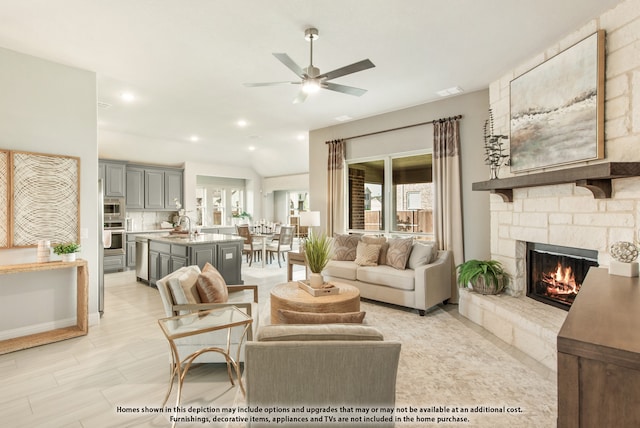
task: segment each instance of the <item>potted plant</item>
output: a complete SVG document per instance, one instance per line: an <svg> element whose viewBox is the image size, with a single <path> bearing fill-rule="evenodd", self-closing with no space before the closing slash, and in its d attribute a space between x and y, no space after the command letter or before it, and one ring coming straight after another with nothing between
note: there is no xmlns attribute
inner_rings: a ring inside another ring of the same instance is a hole
<svg viewBox="0 0 640 428"><path fill-rule="evenodd" d="M245 211L239 211L233 213L232 216L234 219L234 220L238 221L239 218L241 220L239 221L243 221L247 223L249 222L247 221L252 219L252 218L251 214L250 214Z"/></svg>
<svg viewBox="0 0 640 428"><path fill-rule="evenodd" d="M80 250L80 245L76 243L72 242L68 242L66 243L61 243L54 246L53 250L54 254L61 256L62 260L66 262L75 261L76 257L76 252Z"/></svg>
<svg viewBox="0 0 640 428"><path fill-rule="evenodd" d="M510 280L510 275L504 269L501 263L495 260L480 260L472 259L461 264L456 267L458 271L458 284L463 287L471 286L473 290L481 294L498 294L507 286Z"/></svg>
<svg viewBox="0 0 640 428"><path fill-rule="evenodd" d="M304 242L303 247L305 254L305 259L308 266L312 273L309 279L309 285L313 288L323 288L324 280L321 274L322 270L325 268L331 257L331 239L325 234L316 235L311 232L308 237Z"/></svg>

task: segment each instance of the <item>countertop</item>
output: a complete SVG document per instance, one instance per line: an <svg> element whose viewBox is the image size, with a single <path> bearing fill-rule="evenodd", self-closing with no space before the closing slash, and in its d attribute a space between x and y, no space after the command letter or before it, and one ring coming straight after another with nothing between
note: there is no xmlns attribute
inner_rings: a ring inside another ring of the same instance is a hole
<svg viewBox="0 0 640 428"><path fill-rule="evenodd" d="M144 239L173 244L188 245L193 245L208 244L224 242L229 242L244 241L244 238L238 236L226 234L215 234L205 233L195 234L191 237L185 234L170 234L166 232L164 234L152 233L136 233L136 239Z"/></svg>

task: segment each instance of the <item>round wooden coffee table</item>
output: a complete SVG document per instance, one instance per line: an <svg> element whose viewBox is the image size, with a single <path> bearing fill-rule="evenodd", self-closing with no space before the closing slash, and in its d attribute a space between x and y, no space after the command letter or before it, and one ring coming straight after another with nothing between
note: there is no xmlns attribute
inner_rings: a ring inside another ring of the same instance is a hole
<svg viewBox="0 0 640 428"><path fill-rule="evenodd" d="M339 294L326 295L314 297L299 287L297 281L290 282L277 285L271 290L271 324L279 324L278 310L281 309L302 312L327 313L339 313L356 312L360 311L360 291L355 287L347 284L337 283L333 284L341 290Z"/></svg>

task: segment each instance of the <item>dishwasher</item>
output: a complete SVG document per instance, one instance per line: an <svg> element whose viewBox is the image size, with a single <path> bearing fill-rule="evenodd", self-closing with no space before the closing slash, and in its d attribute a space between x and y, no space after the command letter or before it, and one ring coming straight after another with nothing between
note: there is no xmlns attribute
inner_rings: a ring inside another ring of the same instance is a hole
<svg viewBox="0 0 640 428"><path fill-rule="evenodd" d="M136 276L138 281L146 282L148 283L149 276L148 255L148 251L149 243L148 238L136 237Z"/></svg>

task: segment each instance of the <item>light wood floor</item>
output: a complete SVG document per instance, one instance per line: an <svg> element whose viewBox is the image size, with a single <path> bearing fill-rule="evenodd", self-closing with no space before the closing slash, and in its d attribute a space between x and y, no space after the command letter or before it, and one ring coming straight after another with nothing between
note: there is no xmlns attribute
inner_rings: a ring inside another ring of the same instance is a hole
<svg viewBox="0 0 640 428"><path fill-rule="evenodd" d="M166 416L133 415L116 412L117 406L160 407L168 386L170 357L168 345L157 324L157 319L165 316L157 290L136 282L134 273L106 274L105 287L105 313L99 325L90 327L89 335L52 344L16 352L0 356L0 425L6 427L88 427L93 428L134 426L138 427L169 426ZM233 405L237 387L232 387L228 380L226 369L223 365L206 364L192 368L183 393L183 401ZM174 405L175 387L168 404ZM190 424L179 424L184 428Z"/></svg>

